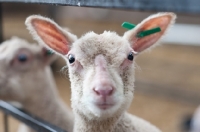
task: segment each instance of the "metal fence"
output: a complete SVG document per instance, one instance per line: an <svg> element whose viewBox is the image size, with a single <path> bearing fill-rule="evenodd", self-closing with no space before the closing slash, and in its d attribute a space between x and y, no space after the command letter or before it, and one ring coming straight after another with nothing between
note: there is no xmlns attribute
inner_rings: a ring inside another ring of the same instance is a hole
<svg viewBox="0 0 200 132"><path fill-rule="evenodd" d="M3 118L4 122L4 132L9 132L9 125L10 125L8 121L8 116L12 116L13 117L21 122L22 122L34 130L38 132L67 132L60 128L51 124L36 117L23 110L17 108L6 102L2 101L0 101L0 109L4 114Z"/></svg>

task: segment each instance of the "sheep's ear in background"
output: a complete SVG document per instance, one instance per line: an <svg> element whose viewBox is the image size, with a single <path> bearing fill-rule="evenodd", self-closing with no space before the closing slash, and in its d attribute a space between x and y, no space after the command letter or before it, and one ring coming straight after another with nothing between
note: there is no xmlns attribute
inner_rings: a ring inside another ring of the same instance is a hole
<svg viewBox="0 0 200 132"><path fill-rule="evenodd" d="M169 27L170 25L174 23L176 16L174 13L160 13L153 15L149 17L144 20L133 29L128 31L124 34L123 38L127 39L130 43L132 48L133 48L135 52L141 52L153 45L162 37L165 32ZM138 37L137 35L142 31L149 30L157 27L160 27L161 31L144 37Z"/></svg>
<svg viewBox="0 0 200 132"><path fill-rule="evenodd" d="M25 23L27 27L30 31L33 37L37 40L39 44L42 44L49 49L50 49L57 53L62 55L66 55L70 49L70 45L78 38L76 36L64 30L53 21L51 19L36 15L32 15L34 16L30 16L27 18Z"/></svg>

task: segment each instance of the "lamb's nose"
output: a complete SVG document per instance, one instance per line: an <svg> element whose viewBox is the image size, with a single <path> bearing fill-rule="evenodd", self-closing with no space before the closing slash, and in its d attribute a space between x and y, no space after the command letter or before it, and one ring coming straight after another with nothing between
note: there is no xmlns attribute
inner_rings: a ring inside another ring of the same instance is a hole
<svg viewBox="0 0 200 132"><path fill-rule="evenodd" d="M108 96L112 95L113 91L113 87L109 86L105 86L107 87L97 87L93 88L93 90L97 95L102 96Z"/></svg>

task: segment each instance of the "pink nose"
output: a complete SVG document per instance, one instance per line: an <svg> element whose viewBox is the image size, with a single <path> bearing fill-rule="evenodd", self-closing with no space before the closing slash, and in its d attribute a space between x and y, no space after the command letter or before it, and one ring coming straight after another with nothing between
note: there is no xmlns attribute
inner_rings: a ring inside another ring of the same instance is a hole
<svg viewBox="0 0 200 132"><path fill-rule="evenodd" d="M103 88L97 87L96 86L93 90L96 94L100 96L105 96L103 97L108 96L112 95L113 91L113 88L111 87L107 87L109 86Z"/></svg>

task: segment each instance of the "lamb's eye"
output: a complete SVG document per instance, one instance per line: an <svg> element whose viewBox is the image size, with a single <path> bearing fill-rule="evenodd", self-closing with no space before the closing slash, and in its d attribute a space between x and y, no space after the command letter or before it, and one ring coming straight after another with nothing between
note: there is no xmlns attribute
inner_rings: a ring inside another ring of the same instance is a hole
<svg viewBox="0 0 200 132"><path fill-rule="evenodd" d="M133 52L130 52L127 57L128 60L133 61L134 57L134 56Z"/></svg>
<svg viewBox="0 0 200 132"><path fill-rule="evenodd" d="M24 63L22 62L26 62L28 58L27 57L25 54L19 54L18 57L18 61Z"/></svg>
<svg viewBox="0 0 200 132"><path fill-rule="evenodd" d="M75 60L75 59L74 55L70 54L69 53L68 59L70 64L72 64Z"/></svg>

